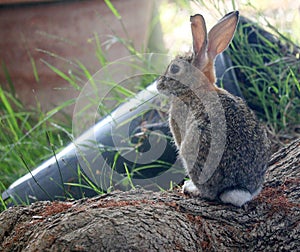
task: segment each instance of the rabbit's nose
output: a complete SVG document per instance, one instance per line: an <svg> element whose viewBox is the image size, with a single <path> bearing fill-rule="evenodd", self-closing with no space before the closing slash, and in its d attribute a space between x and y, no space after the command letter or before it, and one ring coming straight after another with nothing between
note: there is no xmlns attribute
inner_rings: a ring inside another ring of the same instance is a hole
<svg viewBox="0 0 300 252"><path fill-rule="evenodd" d="M165 81L169 81L170 79L170 78L164 75L162 76L158 79L158 83L165 82Z"/></svg>

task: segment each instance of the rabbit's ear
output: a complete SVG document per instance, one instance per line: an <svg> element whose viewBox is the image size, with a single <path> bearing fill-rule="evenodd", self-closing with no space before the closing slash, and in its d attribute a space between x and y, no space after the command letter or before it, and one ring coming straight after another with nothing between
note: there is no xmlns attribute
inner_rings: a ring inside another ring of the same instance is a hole
<svg viewBox="0 0 300 252"><path fill-rule="evenodd" d="M196 67L200 68L200 65L203 61L206 55L207 43L207 33L205 21L202 15L198 14L195 15L190 17L192 34L193 40L193 45L194 59L193 63Z"/></svg>
<svg viewBox="0 0 300 252"><path fill-rule="evenodd" d="M224 16L209 32L208 35L208 47L207 51L209 59L214 59L218 54L222 52L227 48L233 37L235 32L238 21L239 16L239 12L237 11L233 11Z"/></svg>

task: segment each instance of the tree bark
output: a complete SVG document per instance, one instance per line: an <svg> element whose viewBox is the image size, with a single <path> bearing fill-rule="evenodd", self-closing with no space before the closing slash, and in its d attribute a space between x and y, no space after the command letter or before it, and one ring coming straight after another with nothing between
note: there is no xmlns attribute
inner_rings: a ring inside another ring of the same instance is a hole
<svg viewBox="0 0 300 252"><path fill-rule="evenodd" d="M187 197L176 191L168 192L151 192L140 189L124 192L115 192L92 198L69 202L38 202L28 206L20 206L11 208L0 214L0 251L299 251L300 245L300 138L273 155L269 163L269 167L264 188L259 196L241 208Z"/></svg>

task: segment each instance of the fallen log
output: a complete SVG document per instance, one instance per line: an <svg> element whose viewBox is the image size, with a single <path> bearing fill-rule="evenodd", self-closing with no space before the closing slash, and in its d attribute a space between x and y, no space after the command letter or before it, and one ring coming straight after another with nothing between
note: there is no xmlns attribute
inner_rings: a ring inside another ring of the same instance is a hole
<svg viewBox="0 0 300 252"><path fill-rule="evenodd" d="M300 138L280 150L271 157L263 190L259 196L241 208L193 198L186 197L178 191L164 192L152 192L138 189L127 192L114 192L96 197L67 202L38 202L28 206L19 206L10 208L0 214L0 251L284 251L299 251L300 245Z"/></svg>

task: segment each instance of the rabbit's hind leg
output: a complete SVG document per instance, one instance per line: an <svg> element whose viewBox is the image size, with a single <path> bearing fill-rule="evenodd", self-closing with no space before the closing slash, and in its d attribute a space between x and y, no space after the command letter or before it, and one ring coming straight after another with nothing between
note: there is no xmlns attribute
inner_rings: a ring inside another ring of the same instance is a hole
<svg viewBox="0 0 300 252"><path fill-rule="evenodd" d="M222 202L225 203L229 203L238 207L240 207L257 195L260 192L261 188L260 188L252 194L247 190L243 189L234 189L223 192L219 197Z"/></svg>

